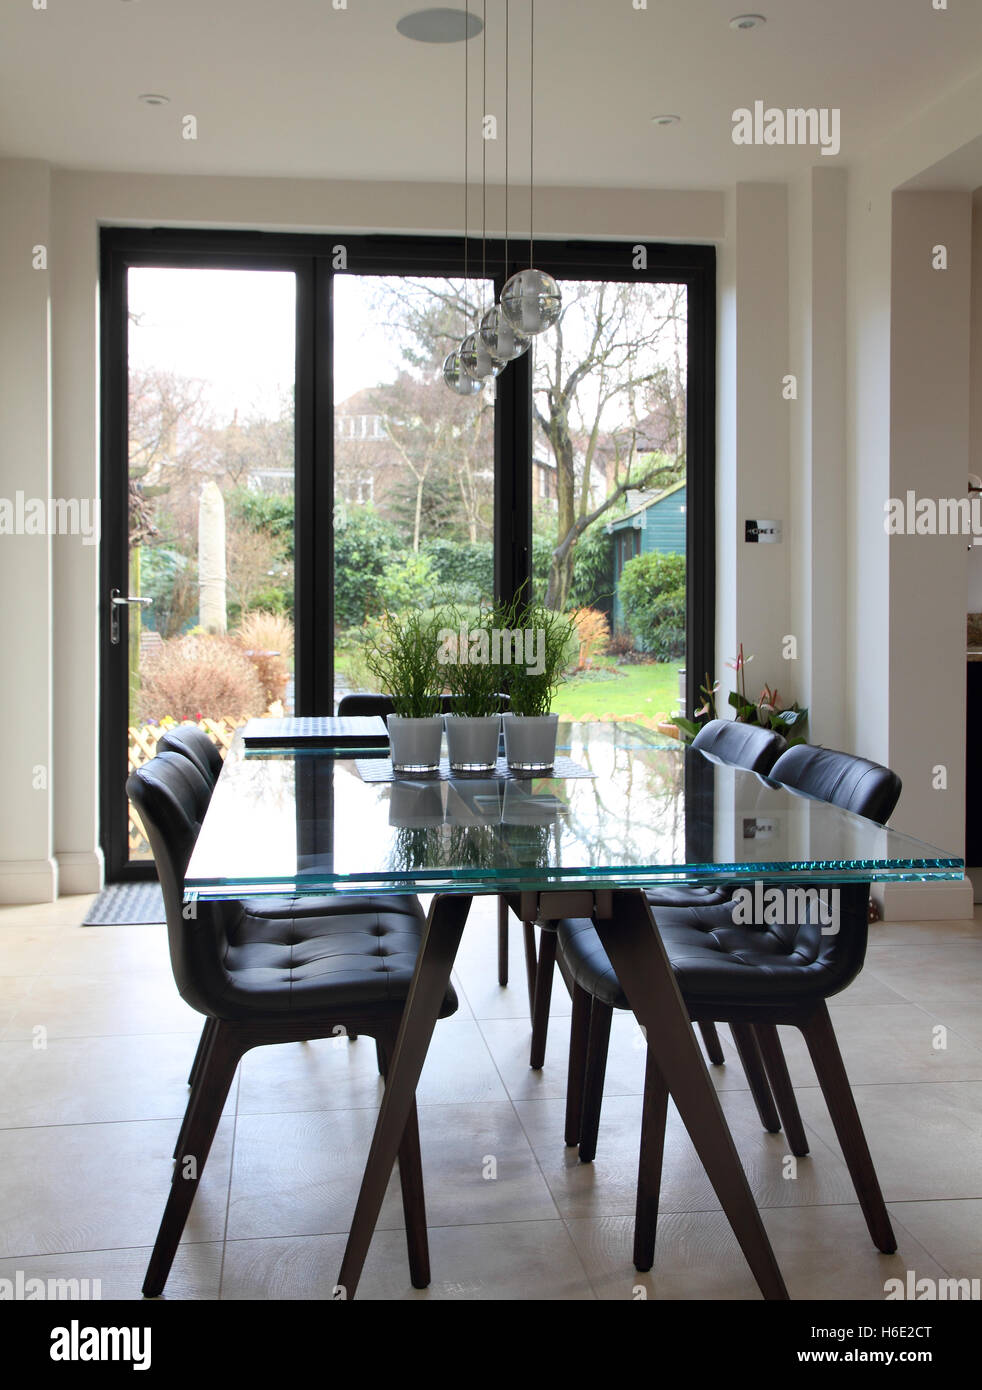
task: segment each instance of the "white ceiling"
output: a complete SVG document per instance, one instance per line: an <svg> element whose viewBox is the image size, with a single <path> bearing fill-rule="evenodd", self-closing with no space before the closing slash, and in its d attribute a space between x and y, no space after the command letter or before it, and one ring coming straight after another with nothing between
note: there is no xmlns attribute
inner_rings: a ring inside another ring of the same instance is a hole
<svg viewBox="0 0 982 1390"><path fill-rule="evenodd" d="M146 172L447 181L462 177L463 46L414 44L396 33L395 21L427 0L348 0L348 9L334 9L339 0L47 0L47 9L34 11L30 0L0 0L0 154L45 159L58 166ZM736 147L731 140L733 110L762 99L766 105L840 107L842 115L842 161L847 163L912 114L982 67L982 2L951 0L948 12L934 11L931 0L748 0L769 16L766 27L742 34L727 26L742 0L649 0L643 11L628 0L536 0L536 181L543 184L621 187L722 187L739 178L781 178L812 163L834 164L813 149ZM512 0L512 180L528 176L527 0ZM487 0L489 110L503 117L503 0ZM476 123L480 113L481 39L471 41L474 177L482 149ZM490 181L502 181L504 141L487 145ZM135 100L140 92L164 92L171 104L154 109ZM679 113L681 125L658 130L649 119L658 112ZM181 139L181 117L197 117L198 140ZM486 0L470 0L470 8L480 14Z"/></svg>

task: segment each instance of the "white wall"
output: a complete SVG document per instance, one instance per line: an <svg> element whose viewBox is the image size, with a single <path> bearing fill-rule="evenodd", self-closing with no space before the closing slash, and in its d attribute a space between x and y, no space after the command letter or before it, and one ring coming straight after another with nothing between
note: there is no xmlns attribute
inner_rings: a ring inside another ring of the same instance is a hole
<svg viewBox="0 0 982 1390"><path fill-rule="evenodd" d="M982 192L976 190L973 200L971 323L970 430L970 472L982 478ZM967 612L982 613L982 546L974 546L967 554Z"/></svg>
<svg viewBox="0 0 982 1390"><path fill-rule="evenodd" d="M57 894L57 870L52 851L52 669L51 657L52 545L47 534L0 534L0 662L0 725L6 736L0 767L0 901L46 901ZM18 495L47 502L51 494L49 395L50 315L48 269L34 268L35 246L50 252L50 175L46 166L34 161L0 161L0 438L0 497L13 503Z"/></svg>

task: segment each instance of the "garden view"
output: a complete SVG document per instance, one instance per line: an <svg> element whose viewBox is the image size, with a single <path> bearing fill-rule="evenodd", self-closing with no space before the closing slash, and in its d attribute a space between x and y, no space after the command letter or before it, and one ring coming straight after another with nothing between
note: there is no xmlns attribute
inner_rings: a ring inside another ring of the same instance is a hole
<svg viewBox="0 0 982 1390"><path fill-rule="evenodd" d="M157 728L172 721L201 720L215 733L268 710L292 712L295 551L294 378L295 287L292 273L135 269L129 272L130 593L150 601L131 611L131 743L136 761L151 750ZM664 721L677 707L685 645L685 288L675 285L564 281L561 321L534 343L532 592L550 608L574 615L577 636L556 708L562 718ZM493 296L489 282L344 275L335 280L335 633L336 694L374 687L364 658L366 639L383 614L430 609L448 598L466 612L493 597L494 383L470 398L457 396L442 383L442 361Z"/></svg>

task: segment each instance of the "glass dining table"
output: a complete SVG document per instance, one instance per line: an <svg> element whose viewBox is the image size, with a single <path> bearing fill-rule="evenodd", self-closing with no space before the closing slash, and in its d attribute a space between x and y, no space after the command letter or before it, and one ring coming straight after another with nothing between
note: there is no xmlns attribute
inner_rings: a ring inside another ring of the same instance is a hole
<svg viewBox="0 0 982 1390"><path fill-rule="evenodd" d="M646 892L668 884L755 886L794 882L821 888L896 880L961 879L964 862L920 841L706 756L636 724L561 724L557 762L550 777L514 778L501 763L493 776L456 778L443 763L439 777L396 779L385 752L293 747L251 750L238 735L228 754L185 876L188 899L300 895L404 893L432 894L424 937L388 1076L337 1285L337 1298L354 1296L474 896L502 894L520 919L550 930L563 917L591 917L737 1239L765 1298L788 1296L659 935Z"/></svg>

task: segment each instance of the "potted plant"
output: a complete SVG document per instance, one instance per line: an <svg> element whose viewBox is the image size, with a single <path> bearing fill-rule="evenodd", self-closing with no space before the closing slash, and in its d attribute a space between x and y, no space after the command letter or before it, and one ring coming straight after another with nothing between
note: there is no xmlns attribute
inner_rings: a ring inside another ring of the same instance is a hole
<svg viewBox="0 0 982 1390"><path fill-rule="evenodd" d="M510 711L503 715L505 754L510 770L523 775L541 774L551 769L555 761L558 715L551 712L552 701L564 678L576 640L575 625L570 618L535 601L522 604L519 596L511 604L498 606L495 612L495 625L503 660L499 676L510 694Z"/></svg>
<svg viewBox="0 0 982 1390"><path fill-rule="evenodd" d="M497 761L500 729L499 667L492 659L492 632L490 614L481 612L476 623L470 624L460 610L452 608L447 613L448 626L441 630L439 659L443 667L443 676L453 705L445 720L450 771L453 775L463 777L487 777L494 769Z"/></svg>
<svg viewBox="0 0 982 1390"><path fill-rule="evenodd" d="M752 655L746 657L741 643L737 657L725 664L737 674L737 689L728 693L728 703L735 711L736 721L769 728L782 734L791 746L804 741L804 729L809 711L795 702L784 708L779 692L765 684L757 700L748 698L746 688L746 666L754 659ZM691 742L703 724L718 717L716 697L720 687L720 681L712 682L707 673L700 691L703 701L691 720L676 716L679 736L684 742Z"/></svg>
<svg viewBox="0 0 982 1390"><path fill-rule="evenodd" d="M442 624L441 616L412 611L406 614L386 615L382 620L378 637L366 650L365 660L380 689L392 699L395 712L386 717L394 773L403 776L431 776L439 770L442 731L441 700L443 669L438 660L439 649L438 634Z"/></svg>

